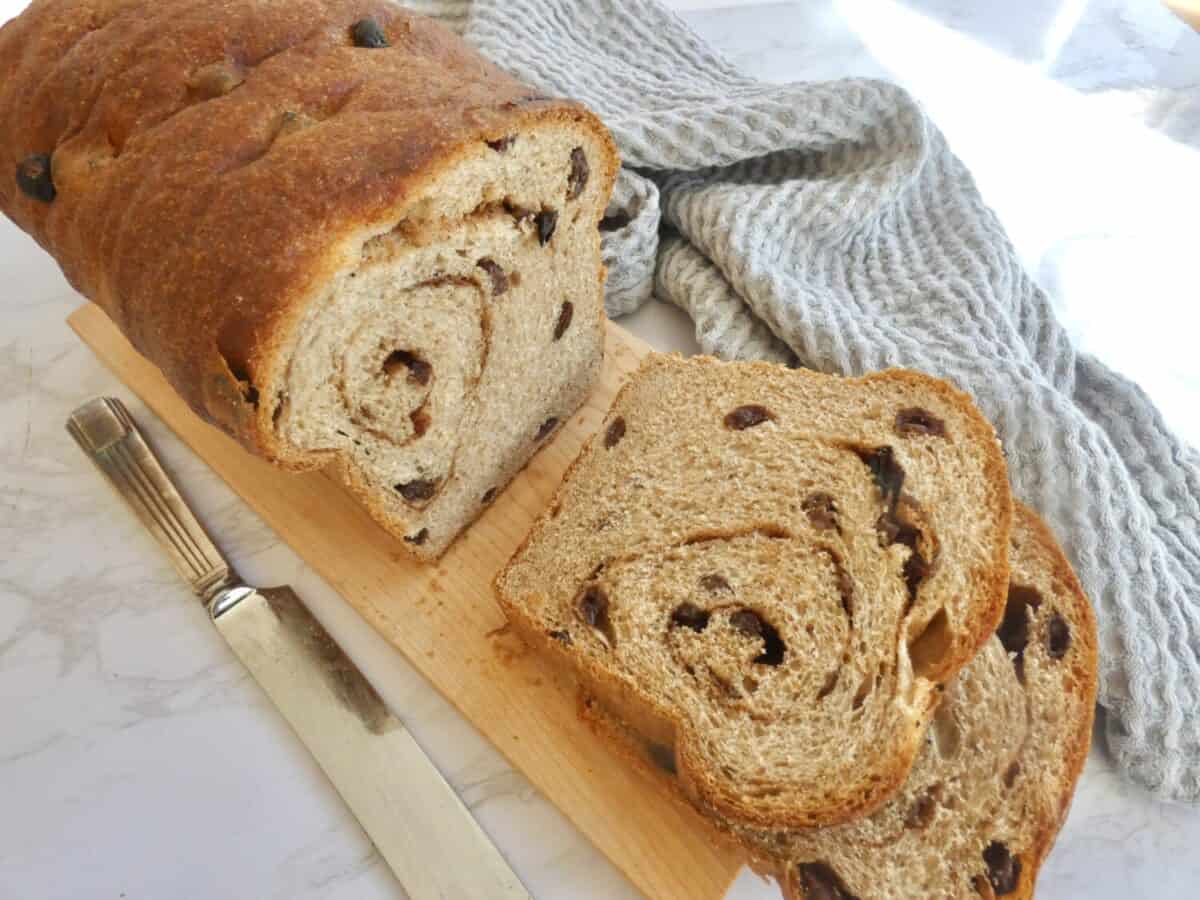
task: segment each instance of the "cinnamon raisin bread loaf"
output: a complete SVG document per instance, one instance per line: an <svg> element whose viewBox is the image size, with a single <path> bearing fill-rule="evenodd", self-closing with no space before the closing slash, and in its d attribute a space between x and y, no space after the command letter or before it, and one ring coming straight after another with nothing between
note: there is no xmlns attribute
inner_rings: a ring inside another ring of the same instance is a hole
<svg viewBox="0 0 1200 900"><path fill-rule="evenodd" d="M729 821L768 829L838 823L874 809L904 783L942 688L995 630L1005 602L1011 503L1003 458L992 429L965 396L937 379L898 370L848 380L769 364L651 356L618 396L606 422L569 471L550 508L496 580L498 601L525 639L553 654L577 676L585 692L671 760L684 790L702 810Z"/></svg>
<svg viewBox="0 0 1200 900"><path fill-rule="evenodd" d="M597 230L618 165L613 142L597 119L577 103L541 97L483 60L449 31L386 0L38 0L0 32L0 208L53 254L74 286L101 306L195 410L256 452L294 470L330 466L384 524L420 556L437 556L582 401L601 363L603 271Z"/></svg>
<svg viewBox="0 0 1200 900"><path fill-rule="evenodd" d="M918 761L901 791L870 817L838 826L787 835L768 835L734 829L778 875L790 900L967 900L1032 897L1037 874L1064 820L1090 744L1097 680L1097 630L1089 602L1050 531L1031 510L1018 505L1010 550L1011 580L1003 623L975 660L948 686Z"/></svg>

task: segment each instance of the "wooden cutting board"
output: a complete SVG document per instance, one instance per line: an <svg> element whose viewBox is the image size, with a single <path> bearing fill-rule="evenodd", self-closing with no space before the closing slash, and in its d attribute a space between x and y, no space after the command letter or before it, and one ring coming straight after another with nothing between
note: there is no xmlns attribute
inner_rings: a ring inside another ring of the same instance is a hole
<svg viewBox="0 0 1200 900"><path fill-rule="evenodd" d="M546 504L570 461L601 420L620 385L650 348L618 326L609 324L604 372L592 397L436 565L416 564L334 481L322 473L286 473L249 454L227 436L201 421L171 390L156 367L138 355L101 310L88 303L69 316L69 324L107 366L219 475L312 567L460 711L648 897L693 900L723 897L740 864L733 852L715 847L706 823L673 796L662 781L629 765L578 718L575 693L557 682L542 661L500 630L505 622L492 596L491 581Z"/></svg>
<svg viewBox="0 0 1200 900"><path fill-rule="evenodd" d="M1166 5L1186 22L1194 28L1200 31L1200 0L1167 0Z"/></svg>

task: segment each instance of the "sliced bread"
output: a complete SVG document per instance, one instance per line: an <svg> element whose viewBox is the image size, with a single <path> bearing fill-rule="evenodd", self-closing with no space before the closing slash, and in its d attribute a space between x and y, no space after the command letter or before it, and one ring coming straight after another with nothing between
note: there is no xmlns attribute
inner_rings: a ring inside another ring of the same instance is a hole
<svg viewBox="0 0 1200 900"><path fill-rule="evenodd" d="M499 602L518 631L569 667L586 691L625 726L669 755L685 792L702 810L730 822L770 829L823 825L847 820L880 806L907 778L941 689L992 634L1004 609L1011 502L1003 457L993 431L966 396L939 380L903 370L847 379L765 364L653 355L621 391L604 425L572 467L546 513L495 582Z"/></svg>
<svg viewBox="0 0 1200 900"><path fill-rule="evenodd" d="M770 836L735 827L732 831L774 870L790 900L950 900L1004 897L1022 900L1033 895L1036 876L1065 817L1090 744L1097 680L1096 625L1089 602L1049 530L1031 510L1017 506L1010 555L1012 578L1003 624L974 661L948 686L920 757L903 789L871 817L834 827Z"/></svg>

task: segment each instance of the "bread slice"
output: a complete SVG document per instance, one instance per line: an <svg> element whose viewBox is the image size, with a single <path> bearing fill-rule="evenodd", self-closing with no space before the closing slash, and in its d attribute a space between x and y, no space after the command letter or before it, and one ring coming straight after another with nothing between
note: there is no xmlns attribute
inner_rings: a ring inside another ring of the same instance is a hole
<svg viewBox="0 0 1200 900"><path fill-rule="evenodd" d="M972 663L948 686L921 755L903 789L871 817L837 826L800 833L768 835L734 827L733 832L758 854L762 867L775 872L790 900L967 900L1032 897L1037 874L1064 819L1090 746L1097 681L1096 624L1088 599L1049 530L1031 510L1018 504L1010 549L1011 581L1003 624Z"/></svg>
<svg viewBox="0 0 1200 900"><path fill-rule="evenodd" d="M1011 503L1004 461L993 431L966 396L935 378L898 370L849 380L771 365L653 354L621 391L603 427L573 464L550 507L495 582L498 600L518 631L568 666L589 693L629 728L670 756L684 790L701 809L732 822L767 828L804 827L840 822L875 808L904 783L943 683L953 676L995 629L1004 605Z"/></svg>
<svg viewBox="0 0 1200 900"><path fill-rule="evenodd" d="M598 229L619 164L612 139L597 118L578 103L545 97L494 67L448 30L393 3L355 0L110 0L63 0L34 4L0 30L0 208L55 256L73 285L98 304L195 410L255 452L293 470L329 467L415 555L438 556L583 400L599 372L603 343L603 270Z"/></svg>

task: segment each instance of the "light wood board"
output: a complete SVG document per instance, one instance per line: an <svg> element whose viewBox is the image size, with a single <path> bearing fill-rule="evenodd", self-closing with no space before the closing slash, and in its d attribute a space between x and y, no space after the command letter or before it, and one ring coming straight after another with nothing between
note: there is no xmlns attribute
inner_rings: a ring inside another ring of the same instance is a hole
<svg viewBox="0 0 1200 900"><path fill-rule="evenodd" d="M600 422L621 382L650 348L615 325L609 325L605 365L600 384L586 404L436 565L422 565L407 558L396 540L380 529L342 489L322 473L288 474L251 455L218 430L202 422L169 387L158 370L136 352L99 308L89 304L75 311L67 321L98 357L247 502L278 534L420 672L550 800L649 898L713 900L724 895L740 864L733 852L715 846L707 826L657 779L629 764L579 719L577 696L555 680L543 661L498 630L505 622L492 596L491 581L547 503L565 468Z"/></svg>

